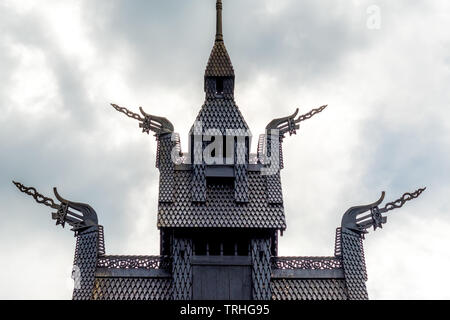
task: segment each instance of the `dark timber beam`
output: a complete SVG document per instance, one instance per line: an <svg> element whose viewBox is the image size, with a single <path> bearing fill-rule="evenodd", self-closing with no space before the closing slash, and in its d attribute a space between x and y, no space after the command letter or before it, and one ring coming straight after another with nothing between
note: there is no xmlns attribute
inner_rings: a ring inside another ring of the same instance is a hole
<svg viewBox="0 0 450 320"><path fill-rule="evenodd" d="M339 268L340 269L311 269L307 270L303 269L280 269L272 271L272 278L277 279L344 279L344 273L343 269Z"/></svg>
<svg viewBox="0 0 450 320"><path fill-rule="evenodd" d="M96 278L170 278L171 274L166 271L158 269L122 269L116 268L112 269L106 268L97 268L95 275Z"/></svg>

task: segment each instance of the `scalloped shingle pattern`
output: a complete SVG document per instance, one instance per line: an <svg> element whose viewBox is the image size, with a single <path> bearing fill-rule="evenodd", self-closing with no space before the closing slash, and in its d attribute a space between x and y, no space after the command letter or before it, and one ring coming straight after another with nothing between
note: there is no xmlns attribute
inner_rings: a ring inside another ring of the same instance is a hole
<svg viewBox="0 0 450 320"><path fill-rule="evenodd" d="M286 230L286 224L283 204L271 204L267 203L266 190L266 185L264 177L258 172L248 172L248 203L236 203L233 184L222 183L208 184L206 192L206 202L202 203L193 203L191 196L191 171L177 171L173 174L175 178L174 203L160 203L158 215L158 227L182 227L227 228L272 228Z"/></svg>
<svg viewBox="0 0 450 320"><path fill-rule="evenodd" d="M172 296L172 280L169 278L165 279L149 278L96 278L95 281L93 293L93 300L171 300Z"/></svg>
<svg viewBox="0 0 450 320"><path fill-rule="evenodd" d="M368 294L366 285L367 275L363 247L361 235L355 233L344 228L343 227L341 238L342 244L342 252L344 271L350 300L368 300Z"/></svg>
<svg viewBox="0 0 450 320"><path fill-rule="evenodd" d="M213 48L209 58L207 66L205 72L205 77L234 77L234 69L230 58L226 49L225 45L223 41L216 41Z"/></svg>
<svg viewBox="0 0 450 320"><path fill-rule="evenodd" d="M226 129L239 130L250 130L245 120L238 107L233 100L227 99L215 99L211 100L207 100L201 109L195 121L202 123L203 130L202 134L207 129L212 129L219 130L222 134L226 134ZM190 132L193 133L193 127Z"/></svg>
<svg viewBox="0 0 450 320"><path fill-rule="evenodd" d="M271 281L272 296L272 300L347 300L347 293L345 280L341 279L279 279Z"/></svg>

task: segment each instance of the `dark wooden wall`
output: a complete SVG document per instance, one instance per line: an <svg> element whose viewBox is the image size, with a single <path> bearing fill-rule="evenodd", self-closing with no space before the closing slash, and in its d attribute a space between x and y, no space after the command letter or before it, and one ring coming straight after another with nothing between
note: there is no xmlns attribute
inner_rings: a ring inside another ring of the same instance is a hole
<svg viewBox="0 0 450 320"><path fill-rule="evenodd" d="M250 300L252 297L252 283L250 259L246 257L206 257L194 257L192 262L193 266L193 284L192 291L194 300Z"/></svg>

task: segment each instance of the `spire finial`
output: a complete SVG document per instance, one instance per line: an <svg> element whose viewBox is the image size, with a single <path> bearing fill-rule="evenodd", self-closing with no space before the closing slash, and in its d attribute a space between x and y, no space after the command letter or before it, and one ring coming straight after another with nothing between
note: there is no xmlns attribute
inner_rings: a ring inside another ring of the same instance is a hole
<svg viewBox="0 0 450 320"><path fill-rule="evenodd" d="M222 0L217 0L216 7L217 14L216 29L216 37L215 41L217 42L219 41L223 41L222 22Z"/></svg>

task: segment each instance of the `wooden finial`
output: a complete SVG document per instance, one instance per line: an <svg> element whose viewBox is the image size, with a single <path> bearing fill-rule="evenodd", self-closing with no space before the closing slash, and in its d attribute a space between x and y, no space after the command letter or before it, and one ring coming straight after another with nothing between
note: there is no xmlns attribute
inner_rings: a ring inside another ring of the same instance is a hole
<svg viewBox="0 0 450 320"><path fill-rule="evenodd" d="M215 41L223 41L222 22L222 2L221 0L217 0L216 7L217 14L216 29L216 37Z"/></svg>

